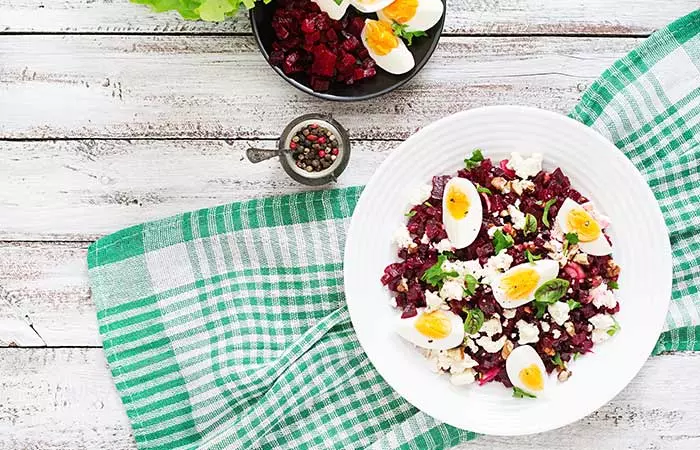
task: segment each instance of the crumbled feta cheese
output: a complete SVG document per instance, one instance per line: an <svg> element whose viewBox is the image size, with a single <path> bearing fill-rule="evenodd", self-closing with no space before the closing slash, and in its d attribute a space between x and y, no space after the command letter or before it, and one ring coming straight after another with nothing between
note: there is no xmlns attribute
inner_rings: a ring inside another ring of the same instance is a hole
<svg viewBox="0 0 700 450"><path fill-rule="evenodd" d="M483 269L481 265L478 260L474 260L464 261L456 260L458 261L445 261L442 266L442 270L446 272L454 271L458 273L458 278L463 279L468 273L478 279L483 278Z"/></svg>
<svg viewBox="0 0 700 450"><path fill-rule="evenodd" d="M558 262L561 267L565 266L568 261L567 257L563 251L563 243L553 239L544 243L544 248L545 248L551 251L547 255L552 259Z"/></svg>
<svg viewBox="0 0 700 450"><path fill-rule="evenodd" d="M412 244L413 240L410 235L409 230L404 226L400 226L395 232L392 239L395 244L400 248L405 248Z"/></svg>
<svg viewBox="0 0 700 450"><path fill-rule="evenodd" d="M458 281L454 279L451 279L444 282L439 294L442 299L447 300L451 299L454 300L462 300L464 293L464 286L462 281Z"/></svg>
<svg viewBox="0 0 700 450"><path fill-rule="evenodd" d="M548 305L547 310L550 315L554 321L558 325L562 326L569 318L570 307L569 307L568 303L560 301L555 302L555 303Z"/></svg>
<svg viewBox="0 0 700 450"><path fill-rule="evenodd" d="M542 321L540 322L540 326L543 332L545 332L545 333L550 331L550 325L548 322Z"/></svg>
<svg viewBox="0 0 700 450"><path fill-rule="evenodd" d="M389 300L389 303L392 308L396 308L398 307L396 299L397 298L392 296Z"/></svg>
<svg viewBox="0 0 700 450"><path fill-rule="evenodd" d="M493 226L487 230L487 233L490 238L493 238L494 235L497 230L502 229L502 227Z"/></svg>
<svg viewBox="0 0 700 450"><path fill-rule="evenodd" d="M498 334L502 332L502 327L499 319L494 317L484 322L481 327L479 331L486 334L488 337L492 337L493 335Z"/></svg>
<svg viewBox="0 0 700 450"><path fill-rule="evenodd" d="M606 330L599 329L595 329L592 333L591 335L592 341L594 344L598 344L605 341L609 339L610 337Z"/></svg>
<svg viewBox="0 0 700 450"><path fill-rule="evenodd" d="M533 177L542 170L543 155L539 153L533 153L529 158L525 158L519 153L513 152L510 159L507 164L507 167L515 172L518 177L525 179Z"/></svg>
<svg viewBox="0 0 700 450"><path fill-rule="evenodd" d="M558 339L561 335L561 333L559 329L555 329L552 331L552 335L554 339Z"/></svg>
<svg viewBox="0 0 700 450"><path fill-rule="evenodd" d="M469 350L473 353L474 353L478 352L479 348L478 347L470 337L466 337L464 341L464 343Z"/></svg>
<svg viewBox="0 0 700 450"><path fill-rule="evenodd" d="M448 371L456 373L460 373L479 364L468 355L466 355L460 347L447 350L429 350L426 352L426 356L433 366L436 371Z"/></svg>
<svg viewBox="0 0 700 450"><path fill-rule="evenodd" d="M454 247L452 243L451 243L449 239L445 238L436 244L434 244L434 248L440 253L450 251L452 251Z"/></svg>
<svg viewBox="0 0 700 450"><path fill-rule="evenodd" d="M444 300L437 294L431 291L427 290L425 292L425 297L427 308L427 310L433 311L432 310L440 309L442 304L444 304Z"/></svg>
<svg viewBox="0 0 700 450"><path fill-rule="evenodd" d="M579 264L584 265L589 265L588 255L584 252L579 252L573 257L573 261Z"/></svg>
<svg viewBox="0 0 700 450"><path fill-rule="evenodd" d="M539 338L539 330L536 325L530 324L521 319L516 324L518 329L519 339L518 343L521 345L538 342Z"/></svg>
<svg viewBox="0 0 700 450"><path fill-rule="evenodd" d="M504 327L507 327L509 323L509 320L508 319L504 319L502 323L503 328Z"/></svg>
<svg viewBox="0 0 700 450"><path fill-rule="evenodd" d="M475 371L472 369L468 369L461 373L451 374L450 381L453 385L457 386L461 386L470 384L474 383L475 379Z"/></svg>
<svg viewBox="0 0 700 450"><path fill-rule="evenodd" d="M483 348L486 352L491 353L496 353L500 351L505 343L507 337L503 336L494 342L489 336L483 336L476 340L477 344Z"/></svg>
<svg viewBox="0 0 700 450"><path fill-rule="evenodd" d="M513 257L508 254L504 249L497 255L493 256L489 258L484 268L484 278L489 282L494 281L496 277L500 275L503 272L509 269L513 261Z"/></svg>
<svg viewBox="0 0 700 450"><path fill-rule="evenodd" d="M535 187L534 183L528 180L513 180L510 182L510 186L513 192L514 192L518 195L522 195L523 192L528 191L534 191Z"/></svg>
<svg viewBox="0 0 700 450"><path fill-rule="evenodd" d="M505 318L510 319L514 318L516 314L516 309L504 309L502 313Z"/></svg>
<svg viewBox="0 0 700 450"><path fill-rule="evenodd" d="M421 204L430 199L432 191L432 184L425 184L418 187L414 189L414 190L409 197L409 200L412 205L417 205Z"/></svg>
<svg viewBox="0 0 700 450"><path fill-rule="evenodd" d="M424 234L420 241L423 244L429 244L430 242L430 238L424 232Z"/></svg>
<svg viewBox="0 0 700 450"><path fill-rule="evenodd" d="M588 319L589 323L591 323L596 329L600 329L607 330L615 326L615 322L611 315L603 314L598 314Z"/></svg>
<svg viewBox="0 0 700 450"><path fill-rule="evenodd" d="M551 235L553 239L559 242L563 243L564 239L564 233L560 226L559 227L559 222L555 220L553 223L551 230Z"/></svg>
<svg viewBox="0 0 700 450"><path fill-rule="evenodd" d="M524 229L526 223L526 219L525 214L521 212L518 208L512 205L508 205L507 209L509 214L511 218L513 228L520 230Z"/></svg>
<svg viewBox="0 0 700 450"><path fill-rule="evenodd" d="M597 287L590 290L589 294L592 299L592 304L598 308L603 307L609 308L613 308L616 306L617 302L612 291L608 290L606 284L602 283Z"/></svg>

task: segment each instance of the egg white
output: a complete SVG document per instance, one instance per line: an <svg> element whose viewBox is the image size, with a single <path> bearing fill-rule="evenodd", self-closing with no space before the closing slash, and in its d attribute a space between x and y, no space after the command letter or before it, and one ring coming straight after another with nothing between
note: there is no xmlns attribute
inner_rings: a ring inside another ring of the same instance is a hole
<svg viewBox="0 0 700 450"><path fill-rule="evenodd" d="M373 13L378 11L393 3L394 0L350 0L350 3L359 11L365 13Z"/></svg>
<svg viewBox="0 0 700 450"><path fill-rule="evenodd" d="M510 381L514 386L526 392L539 397L547 391L549 378L543 362L541 358L534 348L528 345L524 345L516 348L511 352L506 360L506 371ZM530 389L520 379L519 374L521 370L533 364L537 366L541 372L544 383L544 389L539 391Z"/></svg>
<svg viewBox="0 0 700 450"><path fill-rule="evenodd" d="M347 10L350 4L350 0L343 0L339 5L333 0L311 0L318 5L322 12L326 12L331 19L335 20L339 20L343 17Z"/></svg>
<svg viewBox="0 0 700 450"><path fill-rule="evenodd" d="M559 265L556 261L549 259L544 259L530 263L524 263L513 267L497 277L493 280L491 285L494 297L502 307L509 309L515 308L534 300L534 292L545 283L557 277L559 270ZM539 275L539 279L535 287L522 298L514 300L507 298L504 291L501 287L501 280L505 277L524 268L532 269Z"/></svg>
<svg viewBox="0 0 700 450"><path fill-rule="evenodd" d="M388 72L396 75L405 73L411 70L415 65L413 54L407 48L402 39L398 39L398 46L385 55L379 55L367 44L366 31L366 26L361 33L361 39L363 44L371 56L379 67ZM372 19L368 19L364 22L366 23Z"/></svg>
<svg viewBox="0 0 700 450"><path fill-rule="evenodd" d="M446 338L440 339L431 338L420 333L415 327L416 320L426 311L420 308L417 315L413 317L404 319L399 317L395 325L396 332L404 339L419 347L434 350L445 350L457 347L463 342L464 336L464 323L460 317L450 311L439 310L438 312L450 318L451 328L450 334Z"/></svg>
<svg viewBox="0 0 700 450"><path fill-rule="evenodd" d="M406 25L406 31L425 31L433 27L442 17L444 10L444 3L440 0L418 0L418 4L415 15L411 19L401 24ZM393 21L384 14L384 9L377 11L377 15L380 20L391 24Z"/></svg>
<svg viewBox="0 0 700 450"><path fill-rule="evenodd" d="M443 223L450 241L456 249L461 249L470 245L477 237L481 228L483 216L483 210L479 194L472 182L464 178L454 177L446 184L443 196ZM466 194L469 202L469 208L466 216L462 219L455 219L448 210L447 203L448 192L453 186Z"/></svg>
<svg viewBox="0 0 700 450"><path fill-rule="evenodd" d="M602 231L602 226L601 228L601 234L596 240L588 242L583 242L579 241L578 246L584 252L596 256L602 256L612 254L612 247ZM563 203L557 214L556 221L557 223L564 233L568 233L572 231L568 225L566 218L569 213L573 210L579 210L584 211L590 215L583 207L571 199L567 198Z"/></svg>

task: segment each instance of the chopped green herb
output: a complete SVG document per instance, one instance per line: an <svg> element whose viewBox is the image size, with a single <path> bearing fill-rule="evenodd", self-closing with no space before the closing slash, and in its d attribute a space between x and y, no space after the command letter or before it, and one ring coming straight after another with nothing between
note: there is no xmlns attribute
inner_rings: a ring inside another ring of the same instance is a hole
<svg viewBox="0 0 700 450"><path fill-rule="evenodd" d="M574 361L578 360L580 357L581 356L582 356L580 352L575 352L577 353L574 353L573 357Z"/></svg>
<svg viewBox="0 0 700 450"><path fill-rule="evenodd" d="M547 309L547 305L548 304L544 303L535 302L534 305L536 309L535 314L536 319L541 319L544 315Z"/></svg>
<svg viewBox="0 0 700 450"><path fill-rule="evenodd" d="M514 239L510 235L506 234L499 228L495 232L493 236L493 243L495 254L498 255L500 251L506 249L510 247L514 244Z"/></svg>
<svg viewBox="0 0 700 450"><path fill-rule="evenodd" d="M484 322L484 313L480 309L476 308L472 309L467 309L466 307L462 310L468 314L464 322L464 329L465 333L470 335L478 332L481 328Z"/></svg>
<svg viewBox="0 0 700 450"><path fill-rule="evenodd" d="M566 241L571 244L575 244L579 243L579 238L577 233L573 232L571 233L566 233L565 236Z"/></svg>
<svg viewBox="0 0 700 450"><path fill-rule="evenodd" d="M453 252L449 251L444 251L440 253L448 258L455 258L456 256Z"/></svg>
<svg viewBox="0 0 700 450"><path fill-rule="evenodd" d="M472 275L470 274L466 274L465 277L465 292L467 296L473 296L476 291L476 287L478 283L476 278Z"/></svg>
<svg viewBox="0 0 700 450"><path fill-rule="evenodd" d="M555 202L556 204L556 198L553 198L546 202L544 208L542 219L543 224L548 227L550 227L550 225L548 217L549 211L551 207Z"/></svg>
<svg viewBox="0 0 700 450"><path fill-rule="evenodd" d="M537 229L537 220L533 215L528 213L525 217L525 225L523 229L524 235L527 236L528 234L532 234L536 233Z"/></svg>
<svg viewBox="0 0 700 450"><path fill-rule="evenodd" d="M536 396L525 391L517 387L513 387L513 397L516 398L536 398Z"/></svg>
<svg viewBox="0 0 700 450"><path fill-rule="evenodd" d="M477 191L481 193L485 193L488 195L492 195L492 193L490 190L490 189L477 185Z"/></svg>
<svg viewBox="0 0 700 450"><path fill-rule="evenodd" d="M570 310L572 311L581 307L581 303L572 299L570 299L566 301L568 305Z"/></svg>
<svg viewBox="0 0 700 450"><path fill-rule="evenodd" d="M392 29L395 35L406 40L407 42L407 46L411 46L414 37L419 37L428 36L428 34L424 31L419 30L415 31L406 31L407 25L405 24L400 24L395 21L392 25ZM338 2L338 0L335 1Z"/></svg>
<svg viewBox="0 0 700 450"><path fill-rule="evenodd" d="M409 211L409 212L405 214L405 216L410 218L411 217L415 216L417 213L417 211L413 210Z"/></svg>
<svg viewBox="0 0 700 450"><path fill-rule="evenodd" d="M563 362L559 353L556 353L552 358L552 362L558 366L563 368L565 367L565 363Z"/></svg>
<svg viewBox="0 0 700 450"><path fill-rule="evenodd" d="M475 149L472 154L471 157L464 160L465 166L467 170L470 170L480 165L480 164L484 159L483 155L480 149Z"/></svg>
<svg viewBox="0 0 700 450"><path fill-rule="evenodd" d="M424 201L424 206L431 207L432 207L432 204L427 201L425 203Z"/></svg>
<svg viewBox="0 0 700 450"><path fill-rule="evenodd" d="M542 259L542 256L533 254L528 249L525 250L525 255L529 262L532 263L535 261Z"/></svg>
<svg viewBox="0 0 700 450"><path fill-rule="evenodd" d="M443 254L438 256L438 261L432 266L426 270L421 278L422 281L424 281L430 285L440 287L444 283L444 279L448 277L456 277L460 275L455 271L445 272L442 268L443 263L447 260L447 256Z"/></svg>
<svg viewBox="0 0 700 450"><path fill-rule="evenodd" d="M621 327L617 321L613 316L614 325L606 331L609 336L614 336L619 330L620 332Z"/></svg>
<svg viewBox="0 0 700 450"><path fill-rule="evenodd" d="M543 283L535 292L535 301L539 303L552 304L556 302L564 296L569 286L569 282L566 280L556 278Z"/></svg>
<svg viewBox="0 0 700 450"><path fill-rule="evenodd" d="M619 285L617 281L609 281L607 284L608 288L611 289L619 289Z"/></svg>

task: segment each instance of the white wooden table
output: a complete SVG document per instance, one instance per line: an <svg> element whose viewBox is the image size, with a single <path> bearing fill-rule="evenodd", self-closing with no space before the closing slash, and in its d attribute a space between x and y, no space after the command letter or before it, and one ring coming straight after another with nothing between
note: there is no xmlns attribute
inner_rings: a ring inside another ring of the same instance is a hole
<svg viewBox="0 0 700 450"><path fill-rule="evenodd" d="M0 302L0 449L135 449L127 420L106 368L86 279L85 254L90 241L122 227L171 214L252 197L300 190L273 160L253 166L242 157L250 143L269 145L290 118L309 111L329 111L351 129L355 153L340 185L365 184L375 168L395 146L422 125L455 111L488 104L517 103L568 112L599 73L656 29L699 6L697 0L499 0L450 0L445 34L431 62L414 81L400 91L369 102L336 104L316 100L292 89L268 68L256 49L244 15L218 25L183 21L173 14L154 14L125 0L0 0L0 284L13 292L13 305L27 312L47 346L23 323L15 319L13 307ZM580 422L560 431L524 438L483 437L463 448L700 449L700 354L676 354L651 358L634 382L610 404Z"/></svg>

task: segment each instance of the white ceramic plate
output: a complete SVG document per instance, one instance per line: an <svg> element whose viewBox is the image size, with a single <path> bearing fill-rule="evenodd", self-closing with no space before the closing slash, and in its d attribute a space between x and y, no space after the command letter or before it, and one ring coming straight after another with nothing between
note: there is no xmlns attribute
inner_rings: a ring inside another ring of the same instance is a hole
<svg viewBox="0 0 700 450"><path fill-rule="evenodd" d="M456 427L492 435L520 435L548 431L579 420L608 402L632 380L649 356L662 329L671 293L671 250L663 217L650 189L631 163L610 143L589 128L562 115L526 107L500 106L476 109L456 114L429 125L400 145L379 168L368 184L356 208L349 231L345 255L345 279L347 300L353 324L361 344L374 365L386 381L408 401L429 415ZM511 151L544 153L544 168L550 170L558 166L569 176L574 187L593 201L613 221L609 230L614 246L614 258L622 267L619 295L621 310L617 316L622 329L613 339L594 348L595 354L588 355L571 364L573 375L566 383L553 383L548 396L534 400L512 398L512 391L497 383L459 387L452 386L447 377L432 373L418 351L395 334L391 325L397 312L389 306L390 293L378 282L386 265L398 259L391 238L395 230L404 223L410 192L416 187L430 181L433 175L455 173L474 148L481 148L485 156L497 161L508 156Z"/></svg>

